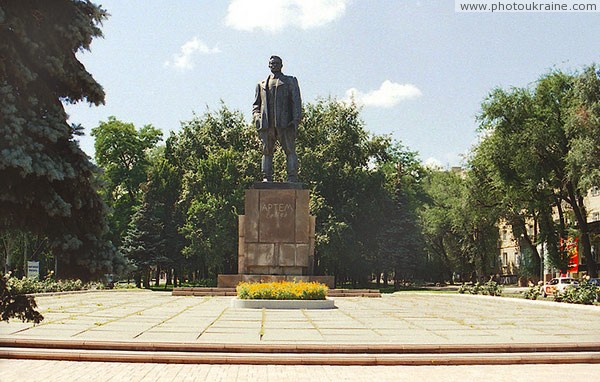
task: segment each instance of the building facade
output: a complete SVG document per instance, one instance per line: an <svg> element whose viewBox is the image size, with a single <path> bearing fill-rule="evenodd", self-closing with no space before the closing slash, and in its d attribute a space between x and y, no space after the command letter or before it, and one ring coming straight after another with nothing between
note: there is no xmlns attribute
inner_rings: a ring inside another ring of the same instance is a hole
<svg viewBox="0 0 600 382"><path fill-rule="evenodd" d="M523 254L521 246L518 239L514 237L512 227L506 221L500 221L498 224L500 238L498 245L499 256L501 263L502 275L503 279L513 281L518 278L518 270ZM600 187L594 187L588 193L584 201L587 214L587 219L591 233L590 237L592 244L592 255L597 263L598 261L598 249L600 249ZM545 279L554 276L555 270L546 262L543 273ZM530 236L534 234L533 225L531 221L526 227ZM543 254L544 248L540 245L537 250ZM579 262L582 262L580 257Z"/></svg>

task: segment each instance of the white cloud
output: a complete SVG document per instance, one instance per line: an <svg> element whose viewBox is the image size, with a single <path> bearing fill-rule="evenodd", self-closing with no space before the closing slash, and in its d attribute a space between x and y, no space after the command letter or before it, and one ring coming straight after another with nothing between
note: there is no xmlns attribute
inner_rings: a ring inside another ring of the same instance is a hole
<svg viewBox="0 0 600 382"><path fill-rule="evenodd" d="M226 25L238 30L251 31L257 29L272 32L278 32L287 27L297 27L303 29L316 28L336 20L343 15L350 0L231 0L225 20Z"/></svg>
<svg viewBox="0 0 600 382"><path fill-rule="evenodd" d="M179 53L173 55L172 60L165 62L165 66L170 67L174 67L183 70L188 70L194 67L193 57L196 53L203 54L211 54L220 53L220 49L218 47L210 48L202 41L198 37L194 37L182 45Z"/></svg>
<svg viewBox="0 0 600 382"><path fill-rule="evenodd" d="M353 101L360 105L387 108L393 107L403 101L417 98L421 96L422 92L414 84L401 84L395 83L389 80L385 80L381 85L379 89L364 93L355 88L348 89L346 92L345 102Z"/></svg>

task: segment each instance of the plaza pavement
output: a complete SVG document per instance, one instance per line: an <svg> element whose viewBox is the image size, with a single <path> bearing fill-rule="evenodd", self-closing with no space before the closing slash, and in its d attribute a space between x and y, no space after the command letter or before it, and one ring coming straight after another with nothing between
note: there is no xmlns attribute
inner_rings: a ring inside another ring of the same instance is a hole
<svg viewBox="0 0 600 382"><path fill-rule="evenodd" d="M398 293L377 298L340 298L335 301L336 310L281 310L235 309L230 307L231 297L176 297L169 293L145 291L106 291L90 293L38 296L36 300L45 320L39 325L12 320L9 324L0 323L0 340L19 339L82 340L158 342L263 344L290 343L368 344L432 344L576 343L600 342L600 306L580 306L550 302L452 294Z"/></svg>
<svg viewBox="0 0 600 382"><path fill-rule="evenodd" d="M156 373L180 376L215 374L208 379L189 380L291 380L304 372L309 380L365 380L370 373L377 373L378 380L397 380L401 371L423 372L431 366L325 366L327 354L314 354L314 365L303 365L302 372L295 366L275 365L230 365L236 360L219 354L219 347L237 352L254 352L265 347L271 354L253 354L262 363L278 362L279 352L302 349L306 352L323 353L350 353L337 360L351 365L360 359L373 359L374 364L382 364L399 355L374 353L393 353L403 350L417 353L411 357L429 357L422 351L448 353L437 359L450 365L464 352L486 352L488 348L502 348L516 354L488 354L489 360L499 360L507 356L506 365L524 349L532 354L545 348L556 350L551 356L580 363L573 365L435 366L429 375L445 375L444 380L455 380L478 370L486 375L488 380L515 380L507 370L525 370L539 376L567 373L569 378L593 375L600 378L598 347L600 343L600 307L578 306L541 301L451 294L413 293L403 292L376 298L336 298L336 310L255 310L230 308L231 297L204 297L172 296L168 293L145 291L103 291L101 292L39 296L35 299L45 320L39 325L18 322L0 323L0 356L37 344L46 351L68 352L73 350L53 350L48 348L63 343L102 345L109 343L120 344L134 356L153 349L135 349L135 345L162 347L165 354L188 345L190 352L179 357L192 357L194 348L212 352L204 355L226 365L182 365L90 362L69 362L54 360L34 360L0 359L0 381L11 381L30 368L56 370L71 377L62 380L77 380L82 369L96 370L93 380L123 380L119 376L154 378ZM506 372L493 379L495 367ZM232 374L246 375L242 378L231 378ZM291 354L300 362L304 356ZM577 353L568 352L581 346ZM563 345L567 353L559 352Z"/></svg>

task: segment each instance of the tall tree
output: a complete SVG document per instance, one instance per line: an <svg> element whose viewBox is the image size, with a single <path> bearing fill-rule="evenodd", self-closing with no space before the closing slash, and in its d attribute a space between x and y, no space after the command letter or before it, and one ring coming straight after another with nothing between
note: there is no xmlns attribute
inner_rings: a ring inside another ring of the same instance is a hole
<svg viewBox="0 0 600 382"><path fill-rule="evenodd" d="M526 218L539 222L539 242L545 242L550 251L551 261L565 272L565 248L559 244L567 238L569 226L576 230L580 240L580 251L590 274L597 275L596 263L592 257L586 207L584 201L598 168L597 160L586 155L596 151L597 141L594 134L594 119L588 118L598 101L597 76L593 68L585 71L583 75L566 74L558 71L552 72L540 78L534 89L496 89L484 103L481 119L485 137L476 154L488 169L500 189L506 192L503 203L512 214L511 224L518 229L516 237L523 237L529 243L523 222ZM530 243L527 247L535 253L535 246ZM553 212L557 214L558 220L552 217Z"/></svg>
<svg viewBox="0 0 600 382"><path fill-rule="evenodd" d="M229 110L223 103L218 111L209 111L183 124L182 129L179 133L171 135L167 141L165 156L167 160L181 175L181 190L179 195L177 216L181 216L183 220L178 232L185 237L185 244L182 251L192 271L204 278L215 278L219 272L234 273L237 269L237 241L232 239L237 237L237 216L243 212L244 192L260 174L259 166L260 162L256 133L251 126L244 121L243 115L239 112Z"/></svg>
<svg viewBox="0 0 600 382"><path fill-rule="evenodd" d="M104 171L103 175L105 199L112 209L110 222L113 233L112 239L117 245L121 243L122 238L130 222L134 209L140 205L143 191L141 185L147 181L147 175L150 165L150 152L160 140L163 132L151 125L144 126L138 131L132 123L125 123L112 116L105 122L100 122L99 126L92 129L92 134L95 138L94 146L96 162Z"/></svg>
<svg viewBox="0 0 600 382"><path fill-rule="evenodd" d="M62 102L73 103L84 100L97 105L104 102L104 91L76 58L77 51L89 49L92 39L102 35L98 25L107 17L104 10L88 1L60 0L50 2L42 0L11 1L0 0L0 71L0 207L0 229L21 231L47 236L54 252L59 255L62 265L59 270L63 276L90 277L110 270L116 260L114 249L102 236L106 233L105 206L97 192L98 186L94 177L96 169L75 139L81 128L69 125Z"/></svg>
<svg viewBox="0 0 600 382"><path fill-rule="evenodd" d="M165 269L167 272L167 285L172 281L176 287L184 266L184 259L182 255L182 249L184 245L184 237L180 234L179 229L184 223L184 219L178 205L181 189L182 180L180 171L167 160L164 156L164 147L162 147L151 159L152 163L148 176L147 190L144 196L143 203L148 203L152 208L150 209L155 217L161 222L162 228L161 237L165 240L164 251L164 257L169 260L164 263L169 266Z"/></svg>
<svg viewBox="0 0 600 382"><path fill-rule="evenodd" d="M129 260L131 260L136 267L135 276L136 283L139 288L142 278L144 281L144 287L149 287L152 265L156 269L160 269L160 265L168 263L169 259L165 256L166 242L163 236L164 226L157 217L153 208L157 207L144 202L134 214L131 220L129 229L124 237L121 250ZM155 278L158 282L159 277Z"/></svg>
<svg viewBox="0 0 600 382"><path fill-rule="evenodd" d="M315 264L317 271L335 275L338 280L366 281L372 268L373 254L376 250L377 228L381 226L384 205L381 200L388 195L384 192L386 179L376 162L387 157L390 142L388 138L369 135L361 118L359 108L353 104L344 104L332 99L320 100L313 104L306 104L303 121L298 130L298 154L301 159L300 178L311 187L311 211L317 216Z"/></svg>
<svg viewBox="0 0 600 382"><path fill-rule="evenodd" d="M384 272L384 283L387 283L387 273L393 272L396 288L401 280L413 280L423 275L424 256L422 231L417 212L422 206L426 199L422 183L424 176L424 171L417 159L417 155L398 144L389 147L389 157L381 165L383 171L386 176L386 191L388 198L384 197L385 204L383 210L381 226L377 226L377 255Z"/></svg>
<svg viewBox="0 0 600 382"><path fill-rule="evenodd" d="M428 264L433 266L430 276L439 280L446 280L451 277L451 273L457 272L463 281L476 277L481 279L497 272L497 248L498 232L496 225L498 216L493 213L482 208L482 204L477 199L477 193L480 192L481 183L474 181L470 172L461 172L432 170L428 175L424 186L430 200L420 212L428 257Z"/></svg>
<svg viewBox="0 0 600 382"><path fill-rule="evenodd" d="M567 133L571 138L570 150L567 157L568 174L579 177L582 189L589 189L600 186L600 68L594 65L588 67L576 78L575 87L576 102L567 127Z"/></svg>

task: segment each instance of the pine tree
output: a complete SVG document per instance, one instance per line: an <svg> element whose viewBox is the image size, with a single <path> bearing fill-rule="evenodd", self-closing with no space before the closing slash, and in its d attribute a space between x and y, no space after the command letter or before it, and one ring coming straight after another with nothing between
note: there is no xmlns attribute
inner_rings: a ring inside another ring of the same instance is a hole
<svg viewBox="0 0 600 382"><path fill-rule="evenodd" d="M104 102L104 91L76 57L78 50L89 50L92 39L103 35L98 26L107 15L103 9L85 0L0 0L0 212L0 230L14 230L45 235L50 239L51 247L62 263L58 273L62 276L91 277L111 270L116 260L114 247L102 237L106 232L105 216L106 208L97 192L95 176L97 170L75 139L82 127L68 125L63 103L73 103L84 100L97 106Z"/></svg>
<svg viewBox="0 0 600 382"><path fill-rule="evenodd" d="M136 265L137 269L136 282L139 287L139 281L142 276L145 276L145 287L149 287L149 278L150 268L154 266L158 267L171 261L165 256L165 240L163 236L164 227L155 214L155 208L160 206L154 207L145 202L133 216L128 230L121 247L122 252Z"/></svg>

